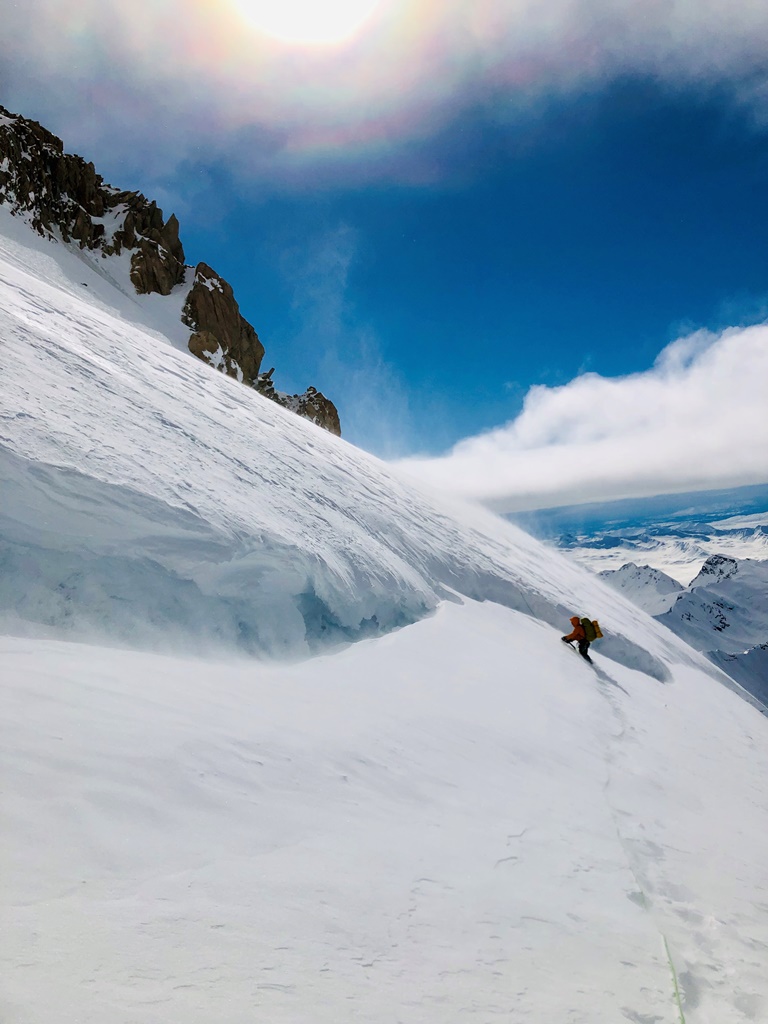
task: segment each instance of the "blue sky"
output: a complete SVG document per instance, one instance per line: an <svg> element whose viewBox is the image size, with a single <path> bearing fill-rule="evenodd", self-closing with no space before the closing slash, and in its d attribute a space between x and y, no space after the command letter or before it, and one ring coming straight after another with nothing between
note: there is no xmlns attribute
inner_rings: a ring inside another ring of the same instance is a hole
<svg viewBox="0 0 768 1024"><path fill-rule="evenodd" d="M144 3L104 8L93 0L67 4L32 0L7 14L4 71L0 71L0 103L46 124L114 184L141 190L178 214L188 261L207 261L232 284L243 312L260 333L279 388L301 390L313 382L337 402L346 438L385 456L440 455L456 445L513 491L531 444L558 445L563 468L576 456L552 423L601 443L588 376L629 381L615 404L633 406L634 386L668 393L670 363L692 396L680 411L660 397L679 459L614 485L604 453L604 478L545 499L562 503L668 490L756 483L767 478L757 384L729 375L737 344L725 351L718 331L764 321L768 312L768 12L757 2L676 1L664 6L602 0L545 0L529 10L498 0L449 7L423 0L382 0L357 35L319 47L278 40L253 22L253 0ZM723 417L721 469L676 482L687 451L693 459L708 386ZM755 453L734 476L726 466L737 419L747 407L752 417L739 423ZM475 474L451 457L416 467L441 485ZM704 327L708 330L679 364L662 353L672 342ZM536 442L524 440L533 408L549 410L551 425L536 424ZM488 501L500 496L476 480L465 490ZM484 460L490 435L507 468ZM521 508L537 504L535 481L527 481ZM660 445L634 423L633 442ZM744 345L762 355L764 338L751 334ZM560 416L576 394L583 413Z"/></svg>
<svg viewBox="0 0 768 1024"><path fill-rule="evenodd" d="M334 379L322 380L323 364L305 345L304 322L312 326L319 302L339 300L336 262L328 260L325 291L315 301L302 301L304 246L308 264L338 245L349 260L343 288L343 323L334 344L355 346L356 331L365 331L409 400L409 424L399 444L434 451L516 415L530 384L564 384L585 368L611 376L645 370L666 344L690 328L715 328L765 317L768 284L768 132L757 131L744 114L717 96L664 88L636 78L612 83L600 94L572 97L515 132L482 122L482 110L467 113L440 142L443 161L464 163L462 181L427 187L358 185L268 197L262 203L230 186L226 212L214 222L186 215L184 235L189 256L209 259L233 284L245 311L256 324L281 377L298 388L309 373L332 393ZM310 349L322 340L313 334Z"/></svg>

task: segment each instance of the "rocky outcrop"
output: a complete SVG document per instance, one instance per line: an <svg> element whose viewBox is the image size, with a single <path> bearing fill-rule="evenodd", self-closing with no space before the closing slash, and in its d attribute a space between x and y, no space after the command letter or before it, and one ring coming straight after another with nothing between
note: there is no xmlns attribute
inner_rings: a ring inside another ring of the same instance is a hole
<svg viewBox="0 0 768 1024"><path fill-rule="evenodd" d="M78 156L64 153L63 142L38 123L12 114L0 105L0 204L7 203L13 214L24 217L39 234L87 249L106 259L130 251L130 281L137 293L167 295L193 277L183 308L182 322L192 330L188 345L190 352L210 365L250 386L257 384L264 349L254 329L242 316L230 285L203 262L193 271L185 265L178 220L173 213L165 222L162 210L139 192L121 191L106 184L93 166ZM269 398L340 436L338 413L332 403L311 386L303 395L284 395L273 388Z"/></svg>
<svg viewBox="0 0 768 1024"><path fill-rule="evenodd" d="M155 292L166 295L185 278L184 250L179 239L179 223L173 214L165 223L161 208L138 192L121 191L106 185L92 164L75 155L64 153L62 141L36 122L12 115L0 106L0 203L7 202L13 213L25 215L32 227L43 236L59 237L65 242L76 241L80 248L99 252L106 257L120 254L124 248L132 250L130 279L139 294Z"/></svg>
<svg viewBox="0 0 768 1024"><path fill-rule="evenodd" d="M184 254L178 233L179 224L173 213L166 224L162 223L162 212L153 204L154 212L158 215L156 219L159 223L157 227L151 227L143 232L137 244L137 251L132 254L130 276L138 294L158 293L167 296L176 285L183 282L185 274Z"/></svg>
<svg viewBox="0 0 768 1024"><path fill-rule="evenodd" d="M310 386L303 394L299 395L288 396L286 407L337 436L341 436L340 422L338 412L334 404L314 387Z"/></svg>
<svg viewBox="0 0 768 1024"><path fill-rule="evenodd" d="M274 367L267 372L259 375L253 386L261 394L280 405L322 427L337 436L341 436L340 422L337 409L333 403L314 387L310 387L301 395L290 395L276 390L272 378Z"/></svg>
<svg viewBox="0 0 768 1024"><path fill-rule="evenodd" d="M193 330L189 343L190 352L250 385L257 379L264 349L254 329L242 316L230 285L220 277L204 262L196 267L193 283L182 312L182 321Z"/></svg>
<svg viewBox="0 0 768 1024"><path fill-rule="evenodd" d="M737 574L739 570L739 563L734 557L716 554L707 558L697 576L690 584L690 589L709 586L717 582L729 579Z"/></svg>

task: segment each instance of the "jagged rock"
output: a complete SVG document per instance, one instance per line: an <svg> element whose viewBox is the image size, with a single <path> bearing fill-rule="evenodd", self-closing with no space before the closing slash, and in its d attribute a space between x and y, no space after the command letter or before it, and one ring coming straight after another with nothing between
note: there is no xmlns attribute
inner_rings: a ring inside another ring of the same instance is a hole
<svg viewBox="0 0 768 1024"><path fill-rule="evenodd" d="M165 223L161 210L139 192L123 192L106 185L92 164L75 155L64 153L62 141L37 123L17 116L0 106L0 202L8 202L14 214L27 214L32 227L44 236L53 237L57 232L65 242L76 240L81 249L99 250L106 256L120 253L123 248L136 249L131 261L131 280L139 293L158 292L165 295L184 280L185 269L183 248L179 239L179 224L174 214ZM116 226L109 235L101 218L113 214Z"/></svg>
<svg viewBox="0 0 768 1024"><path fill-rule="evenodd" d="M337 436L341 436L340 422L337 409L333 403L315 388L311 386L301 395L290 395L277 391L272 380L273 367L267 372L259 375L253 386L263 396L317 424Z"/></svg>
<svg viewBox="0 0 768 1024"><path fill-rule="evenodd" d="M158 293L168 295L187 278L177 218L172 214L166 222L158 205L136 191L122 191L106 184L90 162L64 152L62 141L38 123L12 114L0 105L0 204L7 202L13 214L23 216L40 235L73 242L106 258L130 251L130 279L138 294ZM313 387L303 394L291 396L275 391L268 373L269 387L257 385L264 349L253 327L242 317L230 285L204 263L199 263L184 306L181 320L192 330L188 345L190 352L217 369L256 388L280 404L340 436L339 418L335 405Z"/></svg>
<svg viewBox="0 0 768 1024"><path fill-rule="evenodd" d="M260 394L274 401L279 401L278 394L275 389L272 377L274 371L274 366L269 371L259 374L257 378L253 383L254 389Z"/></svg>
<svg viewBox="0 0 768 1024"><path fill-rule="evenodd" d="M698 575L690 584L691 589L701 586L708 586L717 581L726 580L737 574L739 570L739 564L737 559L725 555L715 554L708 557L702 566Z"/></svg>
<svg viewBox="0 0 768 1024"><path fill-rule="evenodd" d="M215 339L222 355L216 367L250 385L257 379L264 349L254 329L242 316L230 285L216 274L206 263L199 263L196 269L193 283L182 312L182 321L193 330L189 345L190 351L208 361L210 338Z"/></svg>
<svg viewBox="0 0 768 1024"><path fill-rule="evenodd" d="M291 396L286 407L329 431L337 436L341 436L340 422L337 409L333 403L314 387L310 386L304 394Z"/></svg>

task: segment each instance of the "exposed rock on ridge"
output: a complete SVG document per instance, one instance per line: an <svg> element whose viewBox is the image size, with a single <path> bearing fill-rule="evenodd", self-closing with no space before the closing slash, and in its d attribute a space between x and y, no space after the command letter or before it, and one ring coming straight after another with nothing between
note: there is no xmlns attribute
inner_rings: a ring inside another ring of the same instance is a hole
<svg viewBox="0 0 768 1024"><path fill-rule="evenodd" d="M267 372L259 375L253 386L261 394L284 407L313 422L339 437L341 433L338 413L334 404L314 387L310 387L301 395L290 395L276 390L272 378L274 367Z"/></svg>
<svg viewBox="0 0 768 1024"><path fill-rule="evenodd" d="M42 235L52 238L58 234L64 242L76 241L80 248L99 252L105 257L120 254L124 249L132 250L130 276L138 294L154 292L167 296L185 277L184 251L179 238L179 224L173 214L166 223L158 206L138 192L121 191L106 185L92 164L78 156L64 153L62 141L37 123L10 114L0 106L0 203L8 201L13 214L27 214L31 226Z"/></svg>
<svg viewBox="0 0 768 1024"><path fill-rule="evenodd" d="M187 347L195 356L248 385L255 385L265 350L253 328L242 316L230 285L203 262L194 271L185 265L178 220L173 213L165 222L161 209L139 192L120 191L106 184L90 162L64 152L62 141L38 123L12 114L0 105L0 204L7 202L13 215L22 216L39 234L87 249L106 259L130 251L130 281L138 295L156 293L165 296L192 280L182 312L182 322L192 330ZM299 397L258 388L264 395L340 436L338 414L332 403L312 387Z"/></svg>
<svg viewBox="0 0 768 1024"><path fill-rule="evenodd" d="M264 352L264 348L252 326L241 316L231 286L204 263L199 263L195 271L194 279L182 312L182 320L193 332L189 341L190 352L250 385L256 379Z"/></svg>

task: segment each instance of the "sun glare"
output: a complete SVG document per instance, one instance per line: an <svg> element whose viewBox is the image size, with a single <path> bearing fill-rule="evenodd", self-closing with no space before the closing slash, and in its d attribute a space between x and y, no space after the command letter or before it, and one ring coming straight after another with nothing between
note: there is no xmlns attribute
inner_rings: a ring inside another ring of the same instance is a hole
<svg viewBox="0 0 768 1024"><path fill-rule="evenodd" d="M342 42L357 31L378 5L381 0L233 0L245 20L255 28L285 42L297 44L330 44Z"/></svg>

